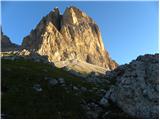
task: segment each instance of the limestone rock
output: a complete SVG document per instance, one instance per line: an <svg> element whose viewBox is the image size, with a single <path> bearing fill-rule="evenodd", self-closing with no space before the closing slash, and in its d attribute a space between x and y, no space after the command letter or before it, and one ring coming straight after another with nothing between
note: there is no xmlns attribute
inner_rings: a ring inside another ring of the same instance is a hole
<svg viewBox="0 0 160 120"><path fill-rule="evenodd" d="M61 68L61 66L66 70L70 72L71 74L82 77L86 77L93 72L101 74L105 74L107 70L111 70L106 68L105 68L95 65L82 61L78 60L74 60L70 61L66 61L56 62L55 63L56 66Z"/></svg>
<svg viewBox="0 0 160 120"><path fill-rule="evenodd" d="M49 84L53 85L53 86L58 84L58 81L55 79L52 80L51 81L50 79Z"/></svg>
<svg viewBox="0 0 160 120"><path fill-rule="evenodd" d="M106 107L110 104L109 103L107 99L103 98L100 100L100 104Z"/></svg>
<svg viewBox="0 0 160 120"><path fill-rule="evenodd" d="M106 75L109 75L116 80L116 85L109 90L104 97L104 98L109 99L116 104L125 112L134 117L139 118L158 118L159 112L159 78L159 54L151 55L146 54L148 55L141 56L134 60L130 63L119 67L113 71Z"/></svg>
<svg viewBox="0 0 160 120"><path fill-rule="evenodd" d="M64 78L59 78L58 80L60 84L64 84L65 82Z"/></svg>
<svg viewBox="0 0 160 120"><path fill-rule="evenodd" d="M47 55L49 60L50 61L55 63L55 62L71 60L75 59L86 62L103 67L108 68L106 69L111 70L117 67L117 63L110 59L108 52L105 50L101 36L100 30L99 29L96 23L88 16L83 12L77 8L72 6L67 8L66 9L63 15L61 15L57 7L46 16L42 18L42 19L39 23L34 30L31 31L30 35L26 36L23 41L22 45L22 49L24 48L29 50L31 51L35 51L41 55Z"/></svg>
<svg viewBox="0 0 160 120"><path fill-rule="evenodd" d="M18 55L21 56L29 56L31 54L30 51L29 51L25 49L23 49L23 50L18 52Z"/></svg>
<svg viewBox="0 0 160 120"><path fill-rule="evenodd" d="M34 83L33 88L35 91L40 92L44 90L42 89L40 84L35 84Z"/></svg>

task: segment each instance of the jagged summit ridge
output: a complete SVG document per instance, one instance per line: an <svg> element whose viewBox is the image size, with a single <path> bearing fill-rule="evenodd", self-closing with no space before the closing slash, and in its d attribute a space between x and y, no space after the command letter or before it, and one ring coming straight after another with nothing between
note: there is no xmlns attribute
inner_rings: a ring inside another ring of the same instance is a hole
<svg viewBox="0 0 160 120"><path fill-rule="evenodd" d="M105 49L102 40L100 31L96 23L88 16L83 12L77 8L73 6L66 8L65 12L61 15L58 8L54 8L49 14L42 18L42 19L39 23L34 30L31 31L30 35L26 36L23 41L22 46L22 48L28 49L28 50L37 52L41 55L47 55L49 60L49 61L53 62L64 61L68 60L77 59L81 61L85 61L91 64L92 64L107 68L109 70L114 69L117 65L115 62L110 59L108 53Z"/></svg>

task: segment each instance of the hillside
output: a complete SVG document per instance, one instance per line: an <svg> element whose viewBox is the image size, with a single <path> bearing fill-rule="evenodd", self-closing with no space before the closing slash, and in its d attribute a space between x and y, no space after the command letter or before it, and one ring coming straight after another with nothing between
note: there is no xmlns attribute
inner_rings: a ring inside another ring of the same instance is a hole
<svg viewBox="0 0 160 120"><path fill-rule="evenodd" d="M48 64L41 63L23 59L10 60L8 59L2 59L2 117L5 118L98 118L102 118L104 108L99 106L99 101L105 93L107 87L108 89L110 85L114 83L102 79L100 83L88 82L90 81L86 80L90 78L83 78L74 76L68 72L58 68L52 66ZM108 118L125 117L127 116L116 106L113 110L111 109L108 111L112 111L108 117ZM119 112L122 113L124 114L119 114Z"/></svg>

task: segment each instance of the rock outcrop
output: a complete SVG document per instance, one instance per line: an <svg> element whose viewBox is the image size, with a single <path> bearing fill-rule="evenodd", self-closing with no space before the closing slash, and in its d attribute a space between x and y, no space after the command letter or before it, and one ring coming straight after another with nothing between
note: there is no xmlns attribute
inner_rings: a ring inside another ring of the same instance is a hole
<svg viewBox="0 0 160 120"><path fill-rule="evenodd" d="M1 50L2 52L11 51L19 50L19 46L15 44L10 41L9 37L6 36L6 34L5 36L1 30Z"/></svg>
<svg viewBox="0 0 160 120"><path fill-rule="evenodd" d="M140 56L135 60L128 64L120 66L112 72L108 72L107 75L108 78L116 81L116 85L111 88L106 94L101 101L101 105L102 104L104 103L107 107L108 102L106 102L110 100L116 104L125 112L134 117L139 118L158 118L159 114L159 54L152 55L146 54L148 55ZM103 103L104 99L106 99L105 102L104 102Z"/></svg>
<svg viewBox="0 0 160 120"><path fill-rule="evenodd" d="M29 49L27 50L36 52L35 51L41 55L47 55L49 60L49 61L54 62L64 61L68 60L72 60L76 59L80 61L88 62L88 63L104 67L108 70L112 70L117 67L117 65L115 61L111 60L108 53L105 49L102 41L101 34L97 25L92 19L83 12L78 9L78 8L72 6L67 8L66 9L63 15L61 15L57 7L41 20L34 30L31 31L30 35L26 36L23 41L22 46L22 48Z"/></svg>

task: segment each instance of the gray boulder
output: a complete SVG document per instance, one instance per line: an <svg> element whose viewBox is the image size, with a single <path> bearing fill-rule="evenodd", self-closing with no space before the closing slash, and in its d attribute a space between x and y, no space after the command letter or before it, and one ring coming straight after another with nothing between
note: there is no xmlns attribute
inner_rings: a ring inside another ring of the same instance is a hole
<svg viewBox="0 0 160 120"><path fill-rule="evenodd" d="M59 78L58 80L60 84L64 84L65 83L64 78Z"/></svg>
<svg viewBox="0 0 160 120"><path fill-rule="evenodd" d="M49 81L49 84L54 86L55 85L59 84L57 83L59 82L55 79L53 79Z"/></svg>
<svg viewBox="0 0 160 120"><path fill-rule="evenodd" d="M131 63L121 66L107 74L112 76L106 76L109 77L115 78L116 82L115 86L111 88L101 100L101 103L105 103L105 100L108 99L110 100L119 106L123 111L132 116L136 118L158 118L159 116L159 78L159 56L158 54L152 55L147 55L141 56L131 62ZM106 104L108 104L107 101Z"/></svg>
<svg viewBox="0 0 160 120"><path fill-rule="evenodd" d="M38 92L40 92L44 90L42 89L40 84L35 84L34 86L33 84L33 89Z"/></svg>

